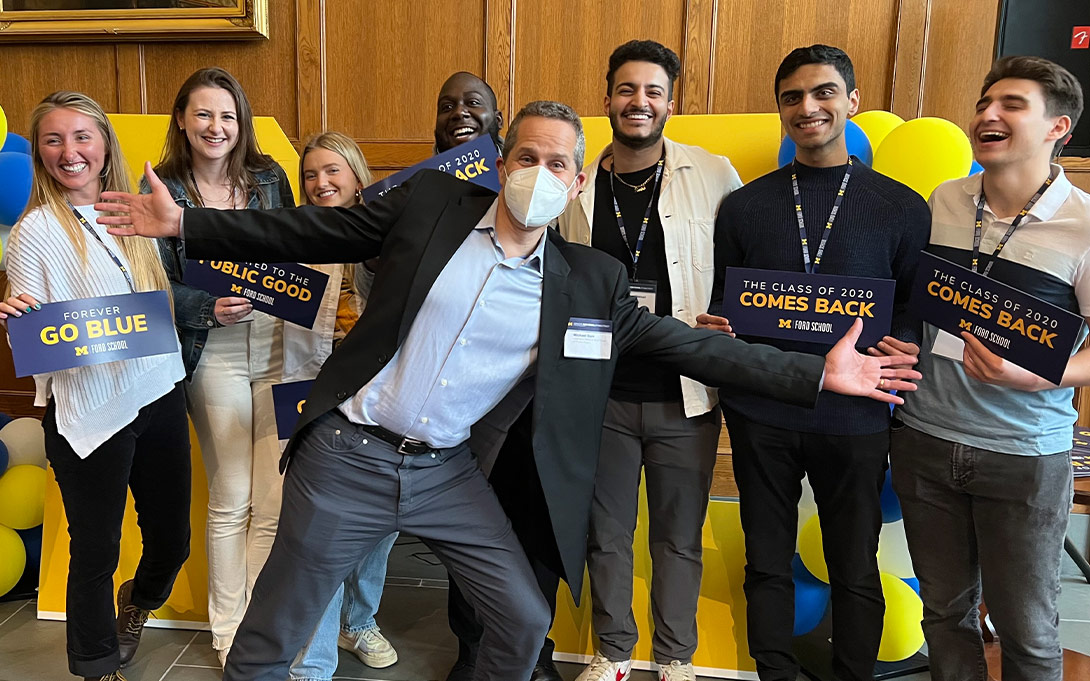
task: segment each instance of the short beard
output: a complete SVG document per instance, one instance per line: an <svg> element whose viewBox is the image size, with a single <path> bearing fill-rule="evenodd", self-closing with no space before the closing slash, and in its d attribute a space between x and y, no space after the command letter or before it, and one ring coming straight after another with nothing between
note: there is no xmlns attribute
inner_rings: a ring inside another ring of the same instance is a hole
<svg viewBox="0 0 1090 681"><path fill-rule="evenodd" d="M637 137L627 135L618 131L614 116L610 116L611 127L613 131L613 137L616 142L626 147L635 151L643 150L651 147L659 143L663 136L664 127L667 121L665 116L657 128L653 130L651 134L645 137Z"/></svg>

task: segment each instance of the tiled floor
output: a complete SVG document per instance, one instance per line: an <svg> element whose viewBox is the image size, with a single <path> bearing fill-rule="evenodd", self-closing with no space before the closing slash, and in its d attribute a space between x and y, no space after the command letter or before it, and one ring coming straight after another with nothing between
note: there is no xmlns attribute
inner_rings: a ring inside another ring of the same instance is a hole
<svg viewBox="0 0 1090 681"><path fill-rule="evenodd" d="M456 655L456 643L446 624L446 593L442 570L422 545L407 537L400 539L391 557L388 581L379 620L385 634L396 644L401 661L387 670L373 670L361 664L353 655L342 654L336 679L364 681L442 681ZM65 656L65 628L62 623L36 620L34 601L0 603L0 681L66 681L73 678L68 674ZM125 673L129 681L219 681L221 674L208 633L148 628L138 654ZM1061 603L1061 632L1065 646L1090 655L1090 586L1078 575L1072 563L1065 558L1063 592ZM565 679L571 681L578 675L581 665L558 664ZM631 681L654 681L655 676L644 671L632 674ZM1081 520L1074 525L1085 545L1086 526ZM926 673L904 678L908 681L925 681Z"/></svg>

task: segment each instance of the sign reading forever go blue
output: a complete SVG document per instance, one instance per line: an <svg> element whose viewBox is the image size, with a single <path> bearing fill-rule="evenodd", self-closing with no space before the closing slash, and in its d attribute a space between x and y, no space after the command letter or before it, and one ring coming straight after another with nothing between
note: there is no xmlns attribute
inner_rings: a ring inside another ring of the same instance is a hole
<svg viewBox="0 0 1090 681"><path fill-rule="evenodd" d="M183 282L219 296L235 296L250 299L255 309L307 328L312 328L329 278L326 273L295 263L262 263L196 260L189 259L186 265Z"/></svg>
<svg viewBox="0 0 1090 681"><path fill-rule="evenodd" d="M955 335L965 330L978 338L997 355L1055 384L1060 382L1069 359L1080 336L1083 320L1080 316L930 253L922 252L909 306L922 320Z"/></svg>
<svg viewBox="0 0 1090 681"><path fill-rule="evenodd" d="M743 335L827 344L833 344L845 334L857 318L863 318L863 329L857 347L872 346L890 332L895 284L894 280L729 267L725 271L723 314L729 321L735 333Z"/></svg>
<svg viewBox="0 0 1090 681"><path fill-rule="evenodd" d="M314 381L309 380L272 385L272 392L278 439L283 440L290 438L301 413Z"/></svg>
<svg viewBox="0 0 1090 681"><path fill-rule="evenodd" d="M178 340L167 294L163 291L148 292L81 299L44 304L36 311L8 319L7 323L16 376L21 377L79 367L174 352L178 351Z"/></svg>
<svg viewBox="0 0 1090 681"><path fill-rule="evenodd" d="M500 154L490 135L485 134L476 139L429 158L411 167L404 169L365 188L362 193L363 201L370 202L379 198L390 190L406 181L422 169L436 169L488 188L498 193L500 189L498 172L494 163Z"/></svg>

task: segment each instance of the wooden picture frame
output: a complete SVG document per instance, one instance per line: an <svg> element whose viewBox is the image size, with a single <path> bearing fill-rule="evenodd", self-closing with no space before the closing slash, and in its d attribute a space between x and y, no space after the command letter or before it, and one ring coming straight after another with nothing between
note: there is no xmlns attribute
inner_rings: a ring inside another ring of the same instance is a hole
<svg viewBox="0 0 1090 681"><path fill-rule="evenodd" d="M268 37L269 25L268 0L0 0L0 43L53 42L214 40L259 39Z"/></svg>

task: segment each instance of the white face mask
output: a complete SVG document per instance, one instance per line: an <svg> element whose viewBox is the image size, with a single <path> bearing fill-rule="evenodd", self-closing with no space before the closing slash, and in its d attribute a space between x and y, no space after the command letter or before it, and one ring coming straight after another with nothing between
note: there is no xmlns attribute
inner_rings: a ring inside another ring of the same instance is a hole
<svg viewBox="0 0 1090 681"><path fill-rule="evenodd" d="M542 166L534 166L507 173L504 189L505 203L514 218L520 223L529 228L538 228L549 224L563 212L568 202L568 192L575 183L566 187L562 183L554 174Z"/></svg>

